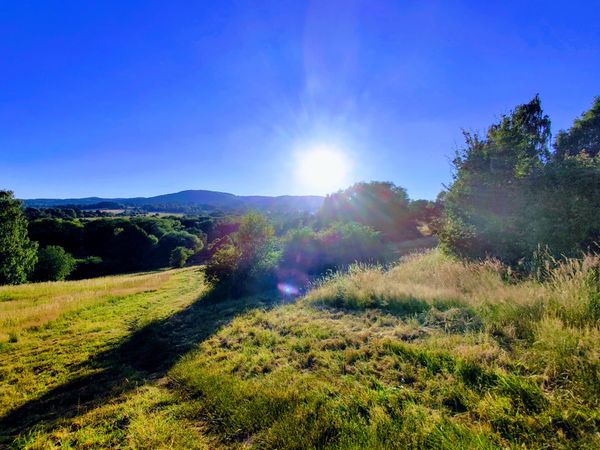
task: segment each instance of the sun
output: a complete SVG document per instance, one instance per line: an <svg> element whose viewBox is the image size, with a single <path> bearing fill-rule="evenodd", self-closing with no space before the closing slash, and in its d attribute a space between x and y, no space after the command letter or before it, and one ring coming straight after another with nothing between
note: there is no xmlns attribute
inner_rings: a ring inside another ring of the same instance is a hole
<svg viewBox="0 0 600 450"><path fill-rule="evenodd" d="M323 145L313 147L297 153L297 157L296 172L297 180L304 190L312 193L321 195L334 192L344 187L348 184L347 178L349 173L350 165L349 161L346 155L335 147Z"/></svg>

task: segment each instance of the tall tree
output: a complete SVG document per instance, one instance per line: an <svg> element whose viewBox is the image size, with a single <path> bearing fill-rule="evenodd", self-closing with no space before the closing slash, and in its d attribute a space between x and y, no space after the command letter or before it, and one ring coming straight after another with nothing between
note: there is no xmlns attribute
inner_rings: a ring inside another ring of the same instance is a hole
<svg viewBox="0 0 600 450"><path fill-rule="evenodd" d="M29 240L26 219L21 209L21 202L15 199L11 191L0 191L0 284L19 284L26 281L28 275L33 269L37 260L36 252L38 244Z"/></svg>
<svg viewBox="0 0 600 450"><path fill-rule="evenodd" d="M557 136L555 146L557 159L561 160L568 156L573 156L584 153L592 157L597 156L600 152L600 97L596 97L591 108L587 111L579 118L575 119L573 126L567 131L560 131Z"/></svg>
<svg viewBox="0 0 600 450"><path fill-rule="evenodd" d="M542 111L540 100L537 96L528 103L517 106L510 114L504 115L498 123L491 126L484 138L476 134L465 133L466 146L457 155L454 161L455 171L453 183L448 192L445 201L447 223L441 237L442 243L455 252L468 257L483 257L490 255L514 264L526 251L525 235L528 227L524 220L524 212L528 207L525 185L527 178L543 165L550 157L550 120Z"/></svg>

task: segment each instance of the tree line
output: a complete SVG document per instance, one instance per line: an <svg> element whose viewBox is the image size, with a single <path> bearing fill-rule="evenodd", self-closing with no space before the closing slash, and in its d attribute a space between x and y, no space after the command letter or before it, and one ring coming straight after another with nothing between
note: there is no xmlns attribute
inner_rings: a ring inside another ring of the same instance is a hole
<svg viewBox="0 0 600 450"><path fill-rule="evenodd" d="M182 267L190 257L202 250L213 225L213 218L204 216L178 217L163 217L97 218L85 220L60 213L23 209L21 204L10 191L0 191L0 284L17 284L30 281L62 280L66 278L77 279L118 273L152 269L169 266Z"/></svg>

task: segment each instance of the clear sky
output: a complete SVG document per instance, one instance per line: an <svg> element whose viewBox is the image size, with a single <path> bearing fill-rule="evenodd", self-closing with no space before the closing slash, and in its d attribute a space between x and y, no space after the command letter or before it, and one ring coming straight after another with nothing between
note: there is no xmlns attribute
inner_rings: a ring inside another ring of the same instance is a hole
<svg viewBox="0 0 600 450"><path fill-rule="evenodd" d="M461 141L461 128L480 131L518 103L523 103L539 93L556 132L589 107L595 95L600 95L600 4L596 1L380 1L326 0L305 2L298 0L248 1L136 1L25 0L0 2L0 188L13 189L18 197L147 196L187 189L210 189L242 194L323 194L321 185L304 181L330 174L337 184L363 180L388 180L407 188L411 198L433 198L451 178L450 158ZM343 154L348 167L341 179L336 158L325 158L327 169L301 177L297 171L311 171L302 155L318 146Z"/></svg>

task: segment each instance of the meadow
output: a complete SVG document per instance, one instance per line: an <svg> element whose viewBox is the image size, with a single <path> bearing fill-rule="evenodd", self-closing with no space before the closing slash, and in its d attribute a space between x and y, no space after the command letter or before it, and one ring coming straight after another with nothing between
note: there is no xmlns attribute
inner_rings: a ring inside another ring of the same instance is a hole
<svg viewBox="0 0 600 450"><path fill-rule="evenodd" d="M271 291L234 300L219 298L204 279L202 267L79 281L5 287L1 291L3 311L25 311L4 324L0 360L0 427L3 445L19 448L498 448L598 448L600 444L600 358L599 339L600 293L597 289L598 257L570 260L548 270L543 280L519 279L496 261L466 263L435 250L406 257L389 267L359 265L329 275L314 283L305 295L294 300ZM48 321L36 304L51 311ZM83 298L62 304L70 295Z"/></svg>

